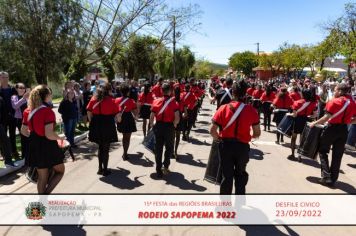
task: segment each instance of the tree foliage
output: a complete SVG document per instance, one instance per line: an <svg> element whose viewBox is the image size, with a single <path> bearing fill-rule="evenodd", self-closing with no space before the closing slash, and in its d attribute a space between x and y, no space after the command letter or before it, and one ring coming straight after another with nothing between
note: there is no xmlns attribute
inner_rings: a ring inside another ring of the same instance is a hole
<svg viewBox="0 0 356 236"><path fill-rule="evenodd" d="M229 66L238 71L242 71L245 75L250 75L255 67L258 66L258 57L253 52L249 51L247 51L240 53L238 52L233 54L229 59Z"/></svg>

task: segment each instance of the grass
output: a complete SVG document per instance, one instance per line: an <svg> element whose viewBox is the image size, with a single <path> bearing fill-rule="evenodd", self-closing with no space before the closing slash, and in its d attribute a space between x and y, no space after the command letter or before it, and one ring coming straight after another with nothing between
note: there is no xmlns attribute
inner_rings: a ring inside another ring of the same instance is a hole
<svg viewBox="0 0 356 236"><path fill-rule="evenodd" d="M77 125L75 132L75 136L78 136L84 133L90 129L83 127L78 127ZM21 144L20 135L17 135L16 138L16 145L17 149L21 154ZM61 125L57 124L55 129L57 133L60 133L60 126ZM1 159L0 164L0 168L5 168L4 160L3 162ZM63 133L65 132L63 131L62 131ZM15 159L12 160L15 161Z"/></svg>

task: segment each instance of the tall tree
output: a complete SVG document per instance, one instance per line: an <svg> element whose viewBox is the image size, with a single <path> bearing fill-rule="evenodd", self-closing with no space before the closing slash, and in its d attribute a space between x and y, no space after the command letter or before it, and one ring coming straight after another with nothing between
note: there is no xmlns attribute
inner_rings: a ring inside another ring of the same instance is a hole
<svg viewBox="0 0 356 236"><path fill-rule="evenodd" d="M250 75L252 72L254 67L258 66L258 58L256 54L250 51L244 51L246 52L238 53L234 53L229 59L229 66L238 71L242 71L245 75Z"/></svg>

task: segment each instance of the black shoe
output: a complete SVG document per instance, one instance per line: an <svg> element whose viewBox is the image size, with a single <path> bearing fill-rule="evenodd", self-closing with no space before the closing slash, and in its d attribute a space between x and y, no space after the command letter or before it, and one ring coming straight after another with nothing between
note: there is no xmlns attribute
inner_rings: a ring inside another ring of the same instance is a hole
<svg viewBox="0 0 356 236"><path fill-rule="evenodd" d="M298 162L300 162L301 164L302 160L301 156L298 156Z"/></svg>
<svg viewBox="0 0 356 236"><path fill-rule="evenodd" d="M12 161L10 162L5 162L5 165L8 166L14 167L18 167L18 164L17 164Z"/></svg>
<svg viewBox="0 0 356 236"><path fill-rule="evenodd" d="M326 178L321 178L319 181L320 184L322 185L331 187L334 186L334 182L332 181L330 177L324 177Z"/></svg>
<svg viewBox="0 0 356 236"><path fill-rule="evenodd" d="M177 153L176 153L173 155L177 162L179 159L179 157Z"/></svg>
<svg viewBox="0 0 356 236"><path fill-rule="evenodd" d="M294 155L290 155L286 158L289 160L295 161L296 159Z"/></svg>
<svg viewBox="0 0 356 236"><path fill-rule="evenodd" d="M158 179L161 179L163 176L163 172L161 171L157 171L156 175Z"/></svg>
<svg viewBox="0 0 356 236"><path fill-rule="evenodd" d="M187 141L187 138L184 134L182 138L183 141Z"/></svg>
<svg viewBox="0 0 356 236"><path fill-rule="evenodd" d="M107 176L111 174L112 172L110 170L106 169L107 170L104 170L102 175L105 176Z"/></svg>
<svg viewBox="0 0 356 236"><path fill-rule="evenodd" d="M122 157L124 161L128 160L129 158L128 154L124 155Z"/></svg>
<svg viewBox="0 0 356 236"><path fill-rule="evenodd" d="M196 128L196 125L194 123L192 127L195 128Z"/></svg>
<svg viewBox="0 0 356 236"><path fill-rule="evenodd" d="M97 173L98 175L102 175L103 174L103 170L101 169L99 169Z"/></svg>
<svg viewBox="0 0 356 236"><path fill-rule="evenodd" d="M274 142L277 144L281 144L280 143L278 140Z"/></svg>

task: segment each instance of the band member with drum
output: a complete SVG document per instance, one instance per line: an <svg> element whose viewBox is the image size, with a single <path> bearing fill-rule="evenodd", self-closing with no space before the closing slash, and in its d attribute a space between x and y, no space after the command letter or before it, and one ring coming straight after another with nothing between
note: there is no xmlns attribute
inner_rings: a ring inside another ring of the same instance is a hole
<svg viewBox="0 0 356 236"><path fill-rule="evenodd" d="M189 84L186 84L185 89L185 93L183 93L182 101L187 110L187 116L183 118L186 124L183 133L182 141L189 141L189 138L190 132L193 126L195 117L195 108L197 104L197 97L191 92L191 88Z"/></svg>
<svg viewBox="0 0 356 236"><path fill-rule="evenodd" d="M137 105L140 116L143 120L143 131L144 137L146 137L146 133L151 129L151 125L148 121L148 126L147 124L147 120L149 120L151 109L152 104L154 99L151 91L151 87L150 83L146 82L145 82L144 86L144 90L139 96Z"/></svg>
<svg viewBox="0 0 356 236"><path fill-rule="evenodd" d="M65 169L63 162L64 158L64 154L58 145L57 140L64 140L66 137L60 137L55 131L56 119L55 114L50 107L50 105L52 98L52 92L46 85L38 85L31 91L28 103L28 108L24 111L23 118L23 123L21 128L21 132L24 136L29 137L28 161L29 167L37 168L38 177L37 188L39 194L50 194L63 177ZM49 170L52 169L53 173Z"/></svg>
<svg viewBox="0 0 356 236"><path fill-rule="evenodd" d="M262 110L264 115L264 132L268 126L268 131L270 131L270 127L272 110L271 105L272 103L275 98L275 94L272 90L272 86L271 85L267 85L264 92L261 97L262 106Z"/></svg>
<svg viewBox="0 0 356 236"><path fill-rule="evenodd" d="M263 88L262 90L262 86L263 85L259 84L257 85L257 89L253 92L252 97L252 102L253 106L258 112L258 113L260 117L261 107L261 100L260 100L262 95L264 92Z"/></svg>
<svg viewBox="0 0 356 236"><path fill-rule="evenodd" d="M115 99L115 102L118 107L120 112L122 116L121 122L117 122L117 130L121 133L123 134L123 157L122 155L123 160L127 160L129 159L128 152L131 136L132 133L137 131L135 119L137 119L138 112L137 110L137 106L134 100L130 98L129 97L130 87L126 84L121 84L120 86L120 90L122 94L122 97L118 98Z"/></svg>
<svg viewBox="0 0 356 236"><path fill-rule="evenodd" d="M273 121L276 122L276 126L278 127L283 118L290 110L293 103L292 99L288 96L288 92L286 87L282 87L276 98L273 101L274 111L274 116ZM279 132L276 133L277 139L276 143L278 144L281 142L279 141L284 142L283 138L284 136Z"/></svg>
<svg viewBox="0 0 356 236"><path fill-rule="evenodd" d="M245 187L248 181L248 174L246 171L246 166L249 160L249 143L251 140L250 128L252 127L253 132L252 137L257 139L260 135L259 117L255 109L251 105L246 105L242 102L245 98L247 88L247 84L242 80L232 85L232 91L234 99L228 104L222 105L214 115L212 121L213 123L210 129L210 133L215 140L221 140L219 148L221 158L222 178L220 189L220 194L228 195L232 193L233 183L233 179L235 179L235 194L245 194Z"/></svg>
<svg viewBox="0 0 356 236"><path fill-rule="evenodd" d="M115 115L117 120L120 120L118 115L119 109L114 100L112 96L112 86L108 83L99 86L96 90L96 94L92 97L87 106L87 111L89 123L89 141L99 144L98 155L99 166L97 174L105 176L111 174L111 171L107 169L109 158L109 154L110 144L118 141L116 129L115 124Z"/></svg>
<svg viewBox="0 0 356 236"><path fill-rule="evenodd" d="M231 88L233 84L233 80L230 78L229 78L225 80L226 88L221 88L221 89L217 91L215 98L217 102L217 108L218 110L221 105L228 104L232 99L232 90Z"/></svg>
<svg viewBox="0 0 356 236"><path fill-rule="evenodd" d="M179 106L179 111L180 119L178 124L176 128L175 129L175 139L174 156L176 160L178 160L178 156L177 152L180 141L181 132L183 132L186 130L187 126L187 122L185 122L187 117L188 112L187 111L187 105L186 107L184 101L185 93L180 93L180 89L177 85L174 90L174 95L175 99Z"/></svg>
<svg viewBox="0 0 356 236"><path fill-rule="evenodd" d="M321 178L320 183L330 186L334 185L338 178L342 158L348 133L347 124L354 122L354 118L356 114L356 107L354 102L347 97L348 88L346 84L342 83L335 87L334 92L334 98L326 104L324 117L310 124L311 128L312 127L318 124L323 124L327 123L324 130L321 135L319 143L319 154L321 166ZM331 165L329 165L328 154L331 148L332 145L332 156Z"/></svg>
<svg viewBox="0 0 356 236"><path fill-rule="evenodd" d="M162 88L163 78L159 78L157 83L154 87L153 85L152 91L154 98L158 98L163 97L163 93Z"/></svg>
<svg viewBox="0 0 356 236"><path fill-rule="evenodd" d="M248 88L246 94L247 92L247 96L249 100L251 99L254 91L255 91L255 87L256 87L255 83L251 83L250 87Z"/></svg>
<svg viewBox="0 0 356 236"><path fill-rule="evenodd" d="M303 89L302 94L302 99L293 102L292 108L293 112L291 115L294 117L294 122L291 140L291 149L292 153L288 158L288 159L293 160L295 159L295 152L297 135L302 133L305 126L308 120L308 116L310 116L313 114L317 104L315 100L313 102L312 97L312 93L310 89ZM300 156L299 155L298 160L300 163L302 160Z"/></svg>
<svg viewBox="0 0 356 236"><path fill-rule="evenodd" d="M151 110L150 121L151 124L154 124L154 120L156 120L156 124L152 127L155 134L156 141L155 148L155 152L156 172L158 178L162 178L163 174L168 174L169 172L170 158L172 157L174 148L174 136L175 128L179 122L179 106L175 100L175 98L171 96L171 91L169 83L164 83L162 86L164 97L159 99L154 100ZM164 156L163 169L162 166L162 160L163 146L165 146L165 152Z"/></svg>
<svg viewBox="0 0 356 236"><path fill-rule="evenodd" d="M294 101L292 102L300 100L302 98L300 94L299 89L297 86L293 86L291 89L291 92L289 94L290 98Z"/></svg>

